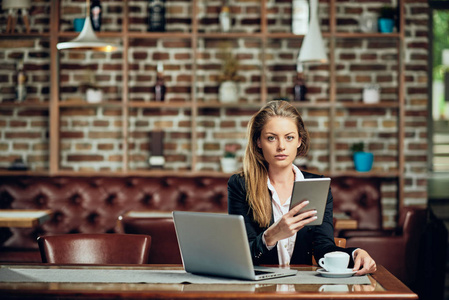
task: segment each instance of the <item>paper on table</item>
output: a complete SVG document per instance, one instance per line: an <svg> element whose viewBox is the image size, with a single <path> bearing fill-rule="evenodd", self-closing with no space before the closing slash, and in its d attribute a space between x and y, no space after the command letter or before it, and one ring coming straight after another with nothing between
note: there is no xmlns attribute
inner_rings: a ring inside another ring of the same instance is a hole
<svg viewBox="0 0 449 300"><path fill-rule="evenodd" d="M197 275L187 273L183 270L149 270L97 269L64 269L10 268L4 267L0 269L0 282L42 282L103 283L176 283L215 284L243 284L254 283L275 284L370 284L371 282L367 276L354 276L346 278L328 278L320 276L317 271L299 271L296 276L291 276L265 280L261 281L252 281Z"/></svg>

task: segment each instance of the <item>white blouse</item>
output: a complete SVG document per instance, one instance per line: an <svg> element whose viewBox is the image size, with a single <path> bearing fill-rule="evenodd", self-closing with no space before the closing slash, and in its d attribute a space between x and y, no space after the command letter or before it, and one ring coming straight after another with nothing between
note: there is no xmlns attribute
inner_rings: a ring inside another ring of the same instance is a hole
<svg viewBox="0 0 449 300"><path fill-rule="evenodd" d="M296 239L296 233L290 237L277 242L278 248L278 258L280 266L285 266L289 265L293 252ZM289 210L291 199L291 195L287 200L282 206L278 195L276 191L272 185L268 177L267 183L270 190L272 194L272 205L274 221L275 222L282 218L282 216L288 212ZM301 171L294 165L292 165L293 170L295 174L295 181L301 181L305 179ZM267 246L266 242L263 236L263 241L269 250L276 246Z"/></svg>

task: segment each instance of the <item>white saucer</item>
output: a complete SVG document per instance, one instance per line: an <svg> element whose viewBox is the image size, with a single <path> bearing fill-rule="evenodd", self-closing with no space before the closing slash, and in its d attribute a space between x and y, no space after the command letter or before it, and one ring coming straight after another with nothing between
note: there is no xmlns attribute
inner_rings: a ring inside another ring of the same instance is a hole
<svg viewBox="0 0 449 300"><path fill-rule="evenodd" d="M320 269L318 269L317 272L321 274L321 275L325 277L340 278L345 277L349 277L353 276L356 272L357 271L354 271L350 268L346 269L346 271L340 272L329 272L322 268Z"/></svg>

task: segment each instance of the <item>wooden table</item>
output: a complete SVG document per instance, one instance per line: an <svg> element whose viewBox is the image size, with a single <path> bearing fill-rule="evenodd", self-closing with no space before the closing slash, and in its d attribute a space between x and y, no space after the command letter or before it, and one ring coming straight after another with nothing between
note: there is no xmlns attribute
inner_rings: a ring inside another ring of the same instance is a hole
<svg viewBox="0 0 449 300"><path fill-rule="evenodd" d="M264 284L263 281L255 282L248 282L248 284L165 284L121 283L15 283L0 282L0 295L5 299L29 297L34 298L49 298L66 297L83 299L87 297L100 298L136 298L161 299L298 299L418 299L418 296L409 289L382 266L378 266L378 271L369 277L371 284L363 285L347 285L348 292L321 292L322 285L303 284L285 285ZM73 266L69 268L87 268L150 269L154 270L169 269L182 269L182 266L169 266L155 265L133 266L85 266ZM47 265L43 264L26 265L8 264L0 267L59 268L67 268L68 266ZM293 266L299 270L308 271L316 270L316 267L306 266Z"/></svg>
<svg viewBox="0 0 449 300"><path fill-rule="evenodd" d="M354 219L352 219L347 215L344 213L338 212L334 212L333 217L335 222L334 227L334 228L339 230L348 229L357 229L358 225L358 221Z"/></svg>
<svg viewBox="0 0 449 300"><path fill-rule="evenodd" d="M2 209L0 212L0 227L20 227L31 228L39 225L49 220L52 214L52 210L18 210Z"/></svg>
<svg viewBox="0 0 449 300"><path fill-rule="evenodd" d="M358 224L357 220L351 219L337 219L335 223L335 224L334 228L337 229L341 230L346 229L357 229L358 225Z"/></svg>

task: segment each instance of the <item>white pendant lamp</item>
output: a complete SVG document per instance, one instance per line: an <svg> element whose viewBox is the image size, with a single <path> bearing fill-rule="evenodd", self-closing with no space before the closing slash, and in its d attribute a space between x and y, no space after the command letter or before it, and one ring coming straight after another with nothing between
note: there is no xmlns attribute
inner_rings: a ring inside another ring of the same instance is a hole
<svg viewBox="0 0 449 300"><path fill-rule="evenodd" d="M323 41L322 35L319 27L317 9L317 0L310 0L310 4L311 16L309 25L309 29L306 35L305 35L299 55L298 60L301 63L326 63L328 60Z"/></svg>
<svg viewBox="0 0 449 300"><path fill-rule="evenodd" d="M57 45L58 50L70 49L79 50L92 50L97 51L110 52L118 50L119 46L110 43L104 42L97 38L94 31L92 27L91 20L89 14L90 1L87 0L86 16L83 29L77 37L71 41L59 43Z"/></svg>

